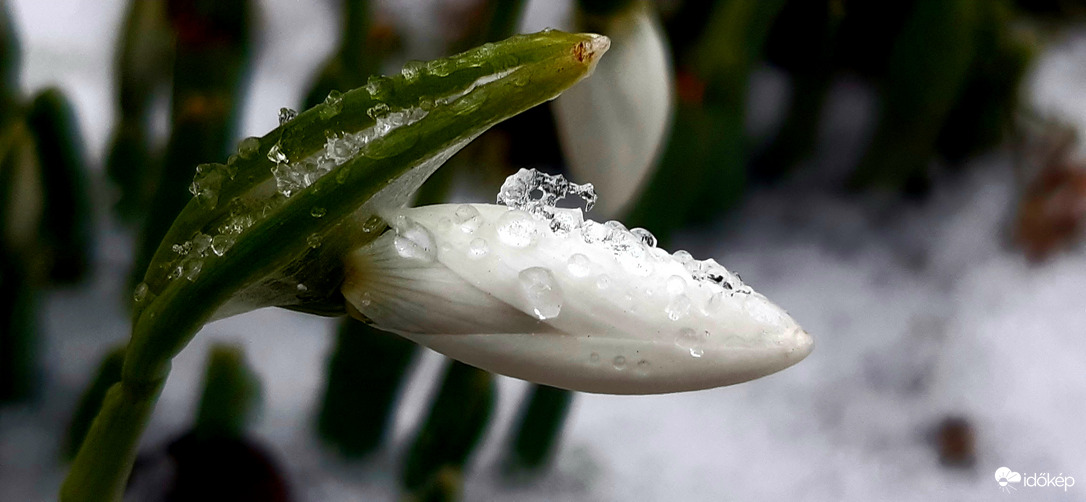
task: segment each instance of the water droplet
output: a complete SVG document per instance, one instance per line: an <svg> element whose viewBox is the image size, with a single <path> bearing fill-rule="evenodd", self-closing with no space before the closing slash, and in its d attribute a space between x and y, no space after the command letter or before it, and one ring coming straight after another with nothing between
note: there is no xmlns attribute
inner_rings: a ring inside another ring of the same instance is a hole
<svg viewBox="0 0 1086 502"><path fill-rule="evenodd" d="M591 353L589 358L591 363L598 363L600 359L600 355L598 353L592 352L594 353Z"/></svg>
<svg viewBox="0 0 1086 502"><path fill-rule="evenodd" d="M202 269L203 261L196 258L188 258L181 263L181 275L190 281L195 281Z"/></svg>
<svg viewBox="0 0 1086 502"><path fill-rule="evenodd" d="M677 275L671 275L666 282L666 286L669 296L676 296L685 292L686 288L686 281L681 277Z"/></svg>
<svg viewBox="0 0 1086 502"><path fill-rule="evenodd" d="M457 99L451 103L450 108L456 115L465 115L473 112L482 106L487 99L487 93L477 91L471 92Z"/></svg>
<svg viewBox="0 0 1086 502"><path fill-rule="evenodd" d="M321 218L326 215L327 211L324 207L313 207L310 212L310 215L315 218Z"/></svg>
<svg viewBox="0 0 1086 502"><path fill-rule="evenodd" d="M559 235L564 235L580 227L584 223L582 211L577 208L570 210L554 210L550 224L551 230Z"/></svg>
<svg viewBox="0 0 1086 502"><path fill-rule="evenodd" d="M397 228L397 234L393 240L393 244L398 254L405 258L426 261L432 261L436 258L437 250L432 234L425 228L413 221L405 218L404 223Z"/></svg>
<svg viewBox="0 0 1086 502"><path fill-rule="evenodd" d="M281 127L298 116L298 112L290 108L284 107L280 108L278 116L279 124Z"/></svg>
<svg viewBox="0 0 1086 502"><path fill-rule="evenodd" d="M302 292L307 292L309 288L303 283L299 283L296 287L297 291Z"/></svg>
<svg viewBox="0 0 1086 502"><path fill-rule="evenodd" d="M320 117L325 120L327 120L339 114L342 110L343 105L342 100L343 98L342 93L336 90L330 90L324 101L324 105L320 110Z"/></svg>
<svg viewBox="0 0 1086 502"><path fill-rule="evenodd" d="M418 80L423 70L427 68L427 64L421 61L413 60L405 63L401 71L402 76L407 84L411 84Z"/></svg>
<svg viewBox="0 0 1086 502"><path fill-rule="evenodd" d="M367 115L374 119L376 119L389 113L390 113L390 108L387 104L383 103L377 103L372 107L367 110Z"/></svg>
<svg viewBox="0 0 1086 502"><path fill-rule="evenodd" d="M617 370L621 370L625 369L626 363L626 358L620 355L613 358L613 367Z"/></svg>
<svg viewBox="0 0 1086 502"><path fill-rule="evenodd" d="M475 232L481 224L481 217L479 212L475 207L465 204L459 206L454 213L454 219L464 233L470 234Z"/></svg>
<svg viewBox="0 0 1086 502"><path fill-rule="evenodd" d="M469 256L473 258L480 258L488 254L489 247L486 241L481 238L474 238L469 244Z"/></svg>
<svg viewBox="0 0 1086 502"><path fill-rule="evenodd" d="M686 295L681 293L671 298L671 299L665 309L668 318L674 321L680 320L688 315L691 309L691 302Z"/></svg>
<svg viewBox="0 0 1086 502"><path fill-rule="evenodd" d="M260 140L256 137L248 137L239 142L237 150L239 157L246 160L250 159L257 154L260 146Z"/></svg>
<svg viewBox="0 0 1086 502"><path fill-rule="evenodd" d="M288 162L288 158L281 150L281 146L278 142L269 149L267 156L268 160L274 163L279 164L283 164Z"/></svg>
<svg viewBox="0 0 1086 502"><path fill-rule="evenodd" d="M192 246L192 252L200 256L206 256L212 241L212 237L209 235L201 233L197 233L191 240Z"/></svg>
<svg viewBox="0 0 1086 502"><path fill-rule="evenodd" d="M363 232L368 233L374 232L383 227L384 223L384 220L377 216L371 216L363 223L362 228Z"/></svg>
<svg viewBox="0 0 1086 502"><path fill-rule="evenodd" d="M348 181L350 174L350 168L344 166L340 166L336 172L335 179L337 183L341 185L346 183Z"/></svg>
<svg viewBox="0 0 1086 502"><path fill-rule="evenodd" d="M518 71L512 75L512 82L515 86L519 87L523 87L529 84L531 79L529 72L525 71Z"/></svg>
<svg viewBox="0 0 1086 502"><path fill-rule="evenodd" d="M593 221L589 220L584 222L583 226L581 227L583 237L586 243L593 244L602 242L609 237L611 231L607 226Z"/></svg>
<svg viewBox="0 0 1086 502"><path fill-rule="evenodd" d="M652 263L648 261L646 254L639 248L635 248L624 251L615 251L616 260L624 267L624 269L633 275L640 277L646 277L652 274L654 267Z"/></svg>
<svg viewBox="0 0 1086 502"><path fill-rule="evenodd" d="M704 344L708 339L709 334L707 330L700 333L690 328L681 328L678 333L675 340L675 345L688 351L692 357L699 358L704 355Z"/></svg>
<svg viewBox="0 0 1086 502"><path fill-rule="evenodd" d="M550 271L541 267L532 267L519 272L519 278L522 290L527 300L529 307L533 309L534 315L541 320L550 319L559 315L562 305L561 293Z"/></svg>
<svg viewBox="0 0 1086 502"><path fill-rule="evenodd" d="M208 163L198 165L192 181L189 187L190 192L200 204L207 208L214 209L218 203L219 193L228 171L225 165Z"/></svg>
<svg viewBox="0 0 1086 502"><path fill-rule="evenodd" d="M568 258L567 267L571 276L578 277L587 277L591 272L591 261L584 255L579 253L575 253Z"/></svg>
<svg viewBox="0 0 1086 502"><path fill-rule="evenodd" d="M145 283L141 283L136 286L133 294L133 298L136 304L143 302L147 297L149 293L149 286Z"/></svg>
<svg viewBox="0 0 1086 502"><path fill-rule="evenodd" d="M455 62L450 59L446 58L432 61L428 64L427 70L430 74L441 77L447 76L452 72Z"/></svg>
<svg viewBox="0 0 1086 502"><path fill-rule="evenodd" d="M307 245L311 248L315 249L321 247L321 237L316 233L312 233L307 238Z"/></svg>
<svg viewBox="0 0 1086 502"><path fill-rule="evenodd" d="M722 307L725 300L723 292L716 292L707 300L705 310L706 314L712 315L719 311Z"/></svg>
<svg viewBox="0 0 1086 502"><path fill-rule="evenodd" d="M211 245L212 252L213 252L218 256L222 256L232 247L235 242L235 238L229 235L223 234L219 234L212 238Z"/></svg>
<svg viewBox="0 0 1086 502"><path fill-rule="evenodd" d="M500 240L505 244L512 247L522 248L529 246L534 243L538 235L539 230L536 222L532 216L522 211L513 210L505 213L498 219L497 226L497 232Z"/></svg>
<svg viewBox="0 0 1086 502"><path fill-rule="evenodd" d="M391 80L385 77L375 76L370 76L364 89L376 100L382 101L387 99L391 92Z"/></svg>
<svg viewBox="0 0 1086 502"><path fill-rule="evenodd" d="M597 289L601 290L606 290L610 288L611 284L611 279L606 275L601 275L597 279L596 283Z"/></svg>
<svg viewBox="0 0 1086 502"><path fill-rule="evenodd" d="M647 230L643 228L635 228L630 230L630 233L639 238L646 246L651 247L657 247L657 240L653 234Z"/></svg>

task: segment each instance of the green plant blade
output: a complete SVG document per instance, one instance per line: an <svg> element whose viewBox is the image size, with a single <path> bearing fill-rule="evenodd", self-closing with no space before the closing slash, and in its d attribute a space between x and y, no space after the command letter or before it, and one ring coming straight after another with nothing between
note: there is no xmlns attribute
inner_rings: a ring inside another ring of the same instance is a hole
<svg viewBox="0 0 1086 502"><path fill-rule="evenodd" d="M82 138L73 108L60 89L50 88L39 93L32 101L26 117L27 125L34 138L41 171L42 201L42 219L39 230L40 252L45 256L48 279L53 283L66 284L77 282L89 271L91 259L92 238L90 201Z"/></svg>

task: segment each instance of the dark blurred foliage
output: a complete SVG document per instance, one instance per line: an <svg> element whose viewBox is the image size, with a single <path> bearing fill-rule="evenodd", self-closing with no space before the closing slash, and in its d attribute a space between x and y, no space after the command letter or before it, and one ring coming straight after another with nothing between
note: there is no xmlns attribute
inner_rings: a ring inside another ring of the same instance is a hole
<svg viewBox="0 0 1086 502"><path fill-rule="evenodd" d="M245 432L261 408L261 384L247 363L240 347L220 344L212 347L209 354L199 407L192 428L167 444L163 449L142 454L137 461L130 481L126 498L143 502L221 501L285 502L292 500L288 486L273 455Z"/></svg>
<svg viewBox="0 0 1086 502"><path fill-rule="evenodd" d="M198 436L213 437L241 437L256 418L262 405L262 393L260 380L246 362L243 351L240 347L219 344L212 347L209 352L204 384L193 430Z"/></svg>
<svg viewBox="0 0 1086 502"><path fill-rule="evenodd" d="M517 426L510 438L511 447L506 453L503 468L507 473L515 476L536 471L545 466L554 456L568 412L573 400L573 393L567 390L541 385L533 385L516 420Z"/></svg>
<svg viewBox="0 0 1086 502"><path fill-rule="evenodd" d="M746 139L744 130L750 74L762 51L773 20L786 3L780 0L724 0L716 3L696 42L690 45L687 53L675 55L678 100L673 125L657 170L643 194L625 219L628 226L650 228L662 243L666 243L674 231L689 224L711 222L721 211L737 204L746 184Z"/></svg>
<svg viewBox="0 0 1086 502"><path fill-rule="evenodd" d="M166 2L129 1L115 58L115 77L117 117L105 161L105 170L118 189L119 196L115 208L116 214L124 220L135 223L140 222L155 190L160 163L159 153L154 151L151 135L155 101L168 93L175 37L166 17Z"/></svg>
<svg viewBox="0 0 1086 502"><path fill-rule="evenodd" d="M6 2L0 1L0 283L3 305L0 309L0 404L33 397L38 384L37 345L37 300L43 288L75 284L89 274L92 246L91 211L88 189L86 158L82 138L72 105L58 89L40 90L28 101L21 94L19 78L21 56L17 31L10 18Z"/></svg>
<svg viewBox="0 0 1086 502"><path fill-rule="evenodd" d="M376 450L389 435L395 405L417 347L414 343L396 335L378 330L352 318L346 318L339 323L335 345L327 363L327 375L317 421L318 433L327 443L347 458L361 457Z"/></svg>
<svg viewBox="0 0 1086 502"><path fill-rule="evenodd" d="M433 492L435 483L440 486L446 484L444 478L451 468L452 472L462 471L483 435L495 407L495 388L494 377L489 373L456 361L451 361L428 414L417 433L407 453L403 469L403 485L408 491L417 495ZM425 500L447 500L453 497L430 494L424 497L417 497Z"/></svg>
<svg viewBox="0 0 1086 502"><path fill-rule="evenodd" d="M228 158L234 144L252 53L255 6L250 0L178 0L166 2L166 16L174 42L173 49L171 119L170 133L155 180L155 188L145 215L136 255L132 284L139 282L151 258L172 222L192 196L188 190L199 163Z"/></svg>
<svg viewBox="0 0 1086 502"><path fill-rule="evenodd" d="M73 284L87 274L91 258L91 212L84 161L85 153L73 108L59 89L48 89L38 94L32 101L27 112L26 121L35 138L36 151L43 181L42 220L39 226L40 259L44 260L47 279L53 284Z"/></svg>

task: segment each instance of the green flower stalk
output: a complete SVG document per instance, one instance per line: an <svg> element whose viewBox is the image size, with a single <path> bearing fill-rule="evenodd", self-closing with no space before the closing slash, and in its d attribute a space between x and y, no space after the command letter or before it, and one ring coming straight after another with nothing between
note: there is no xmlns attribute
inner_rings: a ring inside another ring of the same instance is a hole
<svg viewBox="0 0 1086 502"><path fill-rule="evenodd" d="M589 74L609 43L603 36L548 31L512 38L428 63L411 63L398 76L372 79L366 86L344 93L330 93L324 103L298 115L284 113L279 127L263 137L242 140L237 154L223 164L200 165L191 188L195 195L168 230L135 293L134 325L120 382L112 387L61 489L62 501L120 500L140 439L169 371L171 361L208 321L267 306L279 306L312 313L339 314L346 308L338 287L342 279L342 259L347 251L376 238L383 225L374 217L380 209L399 206L445 159L494 124L554 97Z"/></svg>

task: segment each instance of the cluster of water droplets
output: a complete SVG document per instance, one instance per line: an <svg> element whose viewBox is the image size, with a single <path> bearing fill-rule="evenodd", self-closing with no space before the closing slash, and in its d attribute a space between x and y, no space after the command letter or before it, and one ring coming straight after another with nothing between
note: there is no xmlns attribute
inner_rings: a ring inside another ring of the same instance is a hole
<svg viewBox="0 0 1086 502"><path fill-rule="evenodd" d="M522 169L505 181L497 198L498 202L517 210L504 214L497 223L497 231L502 243L514 247L526 247L536 241L538 229L529 219L542 220L556 234L577 233L586 243L607 248L627 273L643 277L651 276L660 260L674 260L683 265L688 275L671 275L665 285L666 303L663 314L679 325L675 334L675 344L697 358L702 356L710 333L682 326L682 322L696 308L687 293L694 286L709 287L711 294L703 309L709 315L721 309L726 296L753 292L738 277L712 259L696 260L686 251L680 250L671 255L657 247L657 239L650 231L640 228L628 229L618 221L599 222L584 220L580 210L556 210L556 203L569 195L577 195L585 200L587 211L596 202L596 195L591 184L580 185L568 182L562 175L550 175L531 169ZM535 272L529 277L521 277L522 284L529 293L528 298L541 299L536 292L542 289L558 291L551 276ZM568 260L566 268L569 275L582 278L592 274L592 263L587 256L576 252ZM612 279L601 273L596 279L596 287L602 291L610 290ZM616 356L614 367L621 370L625 365L623 356ZM626 301L632 302L633 298L628 291ZM650 295L659 293L649 289L645 293ZM549 300L560 304L560 297Z"/></svg>
<svg viewBox="0 0 1086 502"><path fill-rule="evenodd" d="M366 112L376 121L373 126L354 133L328 133L323 149L303 159L291 162L278 143L268 150L267 158L275 165L270 169L276 181L276 190L287 198L295 193L308 187L324 176L351 159L361 155L377 158L384 158L401 152L412 145L408 143L391 143L378 148L374 146L374 140L384 137L397 128L415 123L427 115L428 110L421 107L394 109L383 103L377 103ZM342 108L342 95L333 91L325 101L321 113L329 113ZM376 95L387 92L372 79L366 89L373 88L370 93ZM292 119L295 114L281 112L280 119ZM342 176L337 176L337 181L344 183L348 174L345 170Z"/></svg>
<svg viewBox="0 0 1086 502"><path fill-rule="evenodd" d="M524 213L548 223L548 228L557 233L567 233L578 229L585 243L607 247L630 273L640 276L649 276L653 271L653 258L662 258L668 254L657 246L657 240L651 232L642 228L627 229L622 223L614 220L603 223L583 219L581 211L556 211L556 204L569 195L579 195L585 202L585 211L591 210L597 199L593 185L570 183L564 176L541 173L533 169L520 169L517 173L507 178L503 184L497 197L498 203L524 212L504 215L498 227L499 234L507 244L521 248L532 241L530 229L536 228L524 221ZM738 276L732 273L712 259L697 261L687 251L679 250L670 256L682 264L690 274L690 278L699 283L717 286L723 291L737 293L749 293L750 289L744 286ZM578 270L585 267L577 265Z"/></svg>

